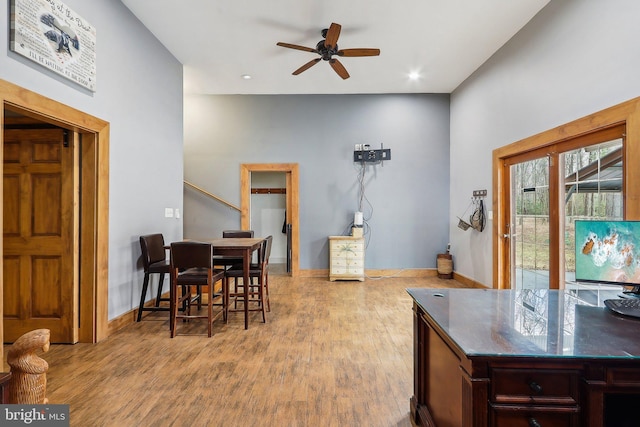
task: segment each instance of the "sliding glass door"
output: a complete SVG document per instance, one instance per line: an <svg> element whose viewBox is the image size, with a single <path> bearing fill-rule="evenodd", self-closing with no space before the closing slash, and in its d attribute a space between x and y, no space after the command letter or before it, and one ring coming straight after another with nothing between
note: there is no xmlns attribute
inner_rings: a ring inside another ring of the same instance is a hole
<svg viewBox="0 0 640 427"><path fill-rule="evenodd" d="M511 167L512 185L511 193L512 197L510 234L512 267L512 288L520 289L539 288L549 288L549 157L545 157L517 163Z"/></svg>
<svg viewBox="0 0 640 427"><path fill-rule="evenodd" d="M623 125L584 137L579 137L536 150L531 150L507 159L504 164L505 190L506 196L501 199L505 205L505 221L501 236L506 246L503 261L506 281L513 289L556 289L574 286L575 252L574 225L575 219L624 219L623 153L624 145Z"/></svg>
<svg viewBox="0 0 640 427"><path fill-rule="evenodd" d="M592 219L615 220L623 220L623 189L622 185L623 167L623 144L621 138L569 151L560 156L564 167L564 180L563 184L564 194L564 219L563 223L564 243L564 257L565 261L564 278L565 287L575 286L575 239L574 226L575 220L588 220Z"/></svg>

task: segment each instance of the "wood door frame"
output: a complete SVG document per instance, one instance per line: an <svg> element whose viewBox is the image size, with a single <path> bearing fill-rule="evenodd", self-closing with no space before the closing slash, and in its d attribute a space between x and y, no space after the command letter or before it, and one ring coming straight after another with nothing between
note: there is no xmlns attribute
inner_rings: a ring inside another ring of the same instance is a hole
<svg viewBox="0 0 640 427"><path fill-rule="evenodd" d="M640 96L617 105L494 150L493 155L493 192L492 203L494 207L493 234L493 287L497 289L508 289L510 285L507 257L509 256L509 239L505 238L506 227L510 220L508 216L509 210L507 205L509 186L508 160L515 156L546 148L550 153L554 152L553 146L576 138L586 138L591 134L622 125L625 126L625 142L623 146L623 186L624 216L626 220L640 219L640 186L631 184L640 182L640 168L627 166L640 164Z"/></svg>
<svg viewBox="0 0 640 427"><path fill-rule="evenodd" d="M78 336L80 342L95 343L108 336L108 226L109 140L110 126L107 122L21 87L0 79L0 127L4 130L4 111L6 107L23 115L73 131L76 138L82 138L82 174L80 178L82 185L80 197L81 209L79 240L81 247L79 263L80 267L78 290L81 296L79 310L80 318ZM3 342L3 312L0 304L0 342ZM0 274L0 296L2 296L3 279ZM79 164L74 164L75 173L79 171ZM4 144L3 137L0 133L0 145ZM2 188L0 183L0 200L2 200ZM0 256L0 269L3 260Z"/></svg>
<svg viewBox="0 0 640 427"><path fill-rule="evenodd" d="M291 277L297 277L299 273L299 167L297 163L273 164L240 164L241 180L241 229L250 229L250 218L251 176L251 172L281 172L285 173L286 179L286 200L287 222L292 225L291 238Z"/></svg>

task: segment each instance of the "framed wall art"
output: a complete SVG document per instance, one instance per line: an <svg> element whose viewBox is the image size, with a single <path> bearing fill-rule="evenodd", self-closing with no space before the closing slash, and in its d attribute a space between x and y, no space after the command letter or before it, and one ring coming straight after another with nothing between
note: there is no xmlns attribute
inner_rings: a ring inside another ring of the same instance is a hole
<svg viewBox="0 0 640 427"><path fill-rule="evenodd" d="M19 54L68 79L94 92L96 88L96 31L94 27L63 3L57 0L10 0L10 50Z"/></svg>

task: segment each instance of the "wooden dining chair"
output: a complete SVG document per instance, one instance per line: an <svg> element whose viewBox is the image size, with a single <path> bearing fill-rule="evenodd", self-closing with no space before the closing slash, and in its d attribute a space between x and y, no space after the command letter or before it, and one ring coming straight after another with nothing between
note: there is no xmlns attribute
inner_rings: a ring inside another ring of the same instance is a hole
<svg viewBox="0 0 640 427"><path fill-rule="evenodd" d="M172 242L170 251L171 275L171 301L170 330L172 338L176 335L177 319L190 320L188 319L207 318L207 325L208 337L212 336L213 321L222 315L226 318L226 297L224 275L224 270L213 268L213 250L211 244L192 241ZM205 294L207 297L206 314L192 314L192 305L196 299L200 303ZM214 285L221 280L221 290L217 292ZM201 290L196 295L192 294L194 288ZM214 307L220 306L219 312L214 313ZM178 312L178 305L185 307L182 311Z"/></svg>
<svg viewBox="0 0 640 427"><path fill-rule="evenodd" d="M226 268L233 266L242 265L243 259L238 257L230 256L215 255L214 257L217 265L222 265ZM223 238L254 238L254 230L223 230L222 235Z"/></svg>
<svg viewBox="0 0 640 427"><path fill-rule="evenodd" d="M250 265L249 275L250 279L257 278L257 284L252 281L248 284L236 282L240 278L244 278L243 266L234 266L225 270L225 289L227 293L227 311L244 311L237 309L237 303L241 302L244 304L256 304L256 307L249 309L249 311L262 311L263 320L266 324L266 311L270 311L270 306L268 290L268 267L273 237L271 235L265 238L259 251L258 262ZM249 297L248 301L244 301L244 286L249 286ZM229 280L232 277L236 283L233 292L230 291ZM234 308L230 310L230 303L233 298L234 304Z"/></svg>
<svg viewBox="0 0 640 427"><path fill-rule="evenodd" d="M215 263L217 265L223 265L226 270L233 267L242 269L243 262L243 258L241 257L214 255ZM254 230L223 230L222 234L224 238L254 238ZM234 283L234 288L238 287L238 280L239 279L235 278ZM251 278L251 283L253 283L253 278Z"/></svg>
<svg viewBox="0 0 640 427"><path fill-rule="evenodd" d="M144 273L143 285L141 293L140 302L137 317L137 322L141 321L143 311L169 311L169 307L161 307L159 302L166 301L170 301L169 298L162 298L162 294L165 275L170 273L170 266L166 256L166 250L163 235L159 233L154 234L144 235L139 238L142 254ZM158 274L159 276L157 293L154 305L145 307L146 297L151 274Z"/></svg>

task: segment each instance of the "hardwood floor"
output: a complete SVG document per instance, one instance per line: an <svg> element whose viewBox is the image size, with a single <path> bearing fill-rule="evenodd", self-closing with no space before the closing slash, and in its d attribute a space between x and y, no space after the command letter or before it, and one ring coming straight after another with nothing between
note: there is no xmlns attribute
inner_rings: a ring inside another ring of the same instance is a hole
<svg viewBox="0 0 640 427"><path fill-rule="evenodd" d="M71 426L397 426L410 426L409 403L413 388L412 319L411 299L404 289L410 287L465 287L454 280L404 278L369 280L362 282L333 282L318 278L295 279L274 275L270 279L271 307L267 324L262 324L260 313L253 313L249 330L244 330L242 313L231 313L228 325L218 320L214 325L214 337L206 338L206 323L197 321L178 326L200 335L169 337L167 312L150 313L139 323L131 324L98 344L54 345L42 356L49 364L47 394L50 403L69 403Z"/></svg>

